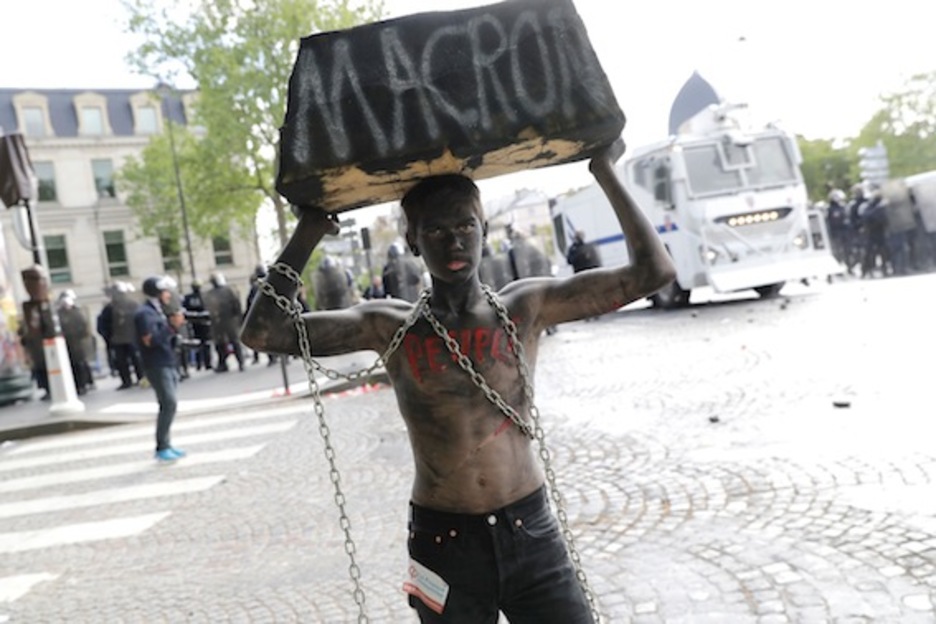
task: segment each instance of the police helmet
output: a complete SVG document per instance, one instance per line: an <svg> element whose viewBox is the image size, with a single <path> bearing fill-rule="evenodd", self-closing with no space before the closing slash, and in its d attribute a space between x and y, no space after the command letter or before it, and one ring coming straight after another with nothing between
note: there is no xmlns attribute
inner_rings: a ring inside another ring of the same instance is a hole
<svg viewBox="0 0 936 624"><path fill-rule="evenodd" d="M161 292L170 290L172 287L172 282L165 276L152 276L145 279L142 285L142 290L145 295L149 297L159 297Z"/></svg>

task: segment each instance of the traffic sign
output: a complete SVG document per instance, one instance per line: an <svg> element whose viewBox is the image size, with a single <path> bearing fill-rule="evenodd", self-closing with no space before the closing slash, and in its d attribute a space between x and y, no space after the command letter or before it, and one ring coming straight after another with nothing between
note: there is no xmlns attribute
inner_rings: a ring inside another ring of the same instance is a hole
<svg viewBox="0 0 936 624"><path fill-rule="evenodd" d="M863 147L858 149L859 165L862 180L871 183L882 183L889 178L889 162L886 147L879 140L876 145L871 147Z"/></svg>

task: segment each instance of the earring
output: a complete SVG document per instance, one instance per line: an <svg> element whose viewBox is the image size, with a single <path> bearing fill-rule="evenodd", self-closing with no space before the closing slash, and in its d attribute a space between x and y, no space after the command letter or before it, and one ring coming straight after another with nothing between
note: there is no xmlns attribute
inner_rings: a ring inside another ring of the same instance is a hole
<svg viewBox="0 0 936 624"><path fill-rule="evenodd" d="M415 245L410 245L411 252L412 252L414 256L419 256L420 254L418 247Z"/></svg>

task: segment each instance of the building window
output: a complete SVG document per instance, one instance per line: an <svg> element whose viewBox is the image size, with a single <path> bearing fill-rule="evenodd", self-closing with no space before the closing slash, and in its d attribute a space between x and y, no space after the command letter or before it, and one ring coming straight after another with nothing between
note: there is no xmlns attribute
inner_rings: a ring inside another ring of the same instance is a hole
<svg viewBox="0 0 936 624"><path fill-rule="evenodd" d="M156 134L158 130L158 118L156 109L152 106L140 106L135 108L136 122L136 133L148 135Z"/></svg>
<svg viewBox="0 0 936 624"><path fill-rule="evenodd" d="M101 107L81 107L81 135L92 135L99 136L104 134L104 130L103 113Z"/></svg>
<svg viewBox="0 0 936 624"><path fill-rule="evenodd" d="M179 273L181 270L181 251L178 239L164 234L160 234L159 239L160 249L163 260L163 270L167 272Z"/></svg>
<svg viewBox="0 0 936 624"><path fill-rule="evenodd" d="M50 282L54 284L70 283L72 278L68 261L68 257L65 236L63 235L43 236L47 256Z"/></svg>
<svg viewBox="0 0 936 624"><path fill-rule="evenodd" d="M126 248L123 231L105 231L103 234L109 274L111 277L128 276L129 271Z"/></svg>
<svg viewBox="0 0 936 624"><path fill-rule="evenodd" d="M233 257L230 240L226 237L220 236L215 236L212 240L215 262L216 266L231 265L233 264Z"/></svg>
<svg viewBox="0 0 936 624"><path fill-rule="evenodd" d="M38 161L33 163L33 168L38 181L38 197L39 201L57 201L57 194L53 163L48 161Z"/></svg>
<svg viewBox="0 0 936 624"><path fill-rule="evenodd" d="M113 174L113 165L111 159L103 159L99 160L92 160L92 168L96 189L100 198L111 198L116 197Z"/></svg>
<svg viewBox="0 0 936 624"><path fill-rule="evenodd" d="M43 137L47 135L46 131L44 113L43 109L39 107L30 106L22 108L22 112L25 131L25 135L31 137Z"/></svg>

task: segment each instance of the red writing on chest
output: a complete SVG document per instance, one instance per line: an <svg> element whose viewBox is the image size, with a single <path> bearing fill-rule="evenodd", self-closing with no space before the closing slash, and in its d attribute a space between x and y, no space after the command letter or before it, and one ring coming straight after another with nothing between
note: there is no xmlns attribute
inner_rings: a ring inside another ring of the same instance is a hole
<svg viewBox="0 0 936 624"><path fill-rule="evenodd" d="M471 359L476 368L490 362L499 361L505 363L513 363L512 353L506 333L500 328L471 328L459 330L449 330L449 335L458 343L460 352ZM417 381L423 381L426 374L438 374L454 366L458 367L456 354L451 353L441 338L435 335L426 337L408 334L402 342L412 374Z"/></svg>

